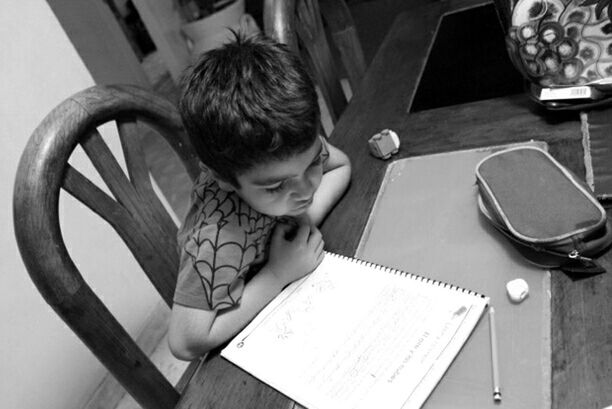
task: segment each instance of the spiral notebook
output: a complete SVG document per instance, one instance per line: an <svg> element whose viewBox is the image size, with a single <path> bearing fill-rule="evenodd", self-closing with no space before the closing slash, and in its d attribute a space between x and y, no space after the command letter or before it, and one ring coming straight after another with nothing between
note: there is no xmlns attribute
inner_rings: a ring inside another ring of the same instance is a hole
<svg viewBox="0 0 612 409"><path fill-rule="evenodd" d="M419 408L435 387L475 327L489 302L489 298L476 292L414 274L327 252L323 261L314 272L286 288L256 316L254 320L221 351L222 356L305 407L311 409L365 408Z"/></svg>

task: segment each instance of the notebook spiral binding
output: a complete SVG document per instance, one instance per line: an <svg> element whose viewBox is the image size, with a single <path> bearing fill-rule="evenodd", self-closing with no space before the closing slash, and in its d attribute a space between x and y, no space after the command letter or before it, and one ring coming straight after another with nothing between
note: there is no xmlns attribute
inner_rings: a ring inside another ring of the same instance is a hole
<svg viewBox="0 0 612 409"><path fill-rule="evenodd" d="M358 263L358 264L373 268L389 273L407 277L411 279L431 284L450 289L471 295L478 296L482 298L486 298L486 296L475 291L471 290L449 283L425 277L420 275L389 267L368 261L335 253L326 252L326 254L339 258Z"/></svg>

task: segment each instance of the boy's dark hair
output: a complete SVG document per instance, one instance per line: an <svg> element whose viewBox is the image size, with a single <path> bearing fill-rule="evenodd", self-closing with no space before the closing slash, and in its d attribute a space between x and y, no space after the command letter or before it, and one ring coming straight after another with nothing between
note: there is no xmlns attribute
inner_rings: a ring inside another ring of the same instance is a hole
<svg viewBox="0 0 612 409"><path fill-rule="evenodd" d="M256 165L286 158L304 151L313 144L318 133L320 114L314 86L300 59L285 46L261 35L249 38L235 32L235 41L203 54L183 79L179 110L187 132L200 160L224 180L239 188L236 177Z"/></svg>

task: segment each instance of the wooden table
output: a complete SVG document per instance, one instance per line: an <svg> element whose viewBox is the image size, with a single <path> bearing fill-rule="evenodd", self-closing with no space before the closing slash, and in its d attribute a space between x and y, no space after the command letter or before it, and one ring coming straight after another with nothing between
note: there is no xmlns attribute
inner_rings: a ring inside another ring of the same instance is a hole
<svg viewBox="0 0 612 409"><path fill-rule="evenodd" d="M370 67L360 88L337 124L331 137L332 143L347 153L353 163L353 177L350 189L322 226L327 250L347 255L354 255L388 163L374 158L368 153L367 138L384 128L394 129L401 138L401 151L394 159L418 155L535 139L547 141L552 155L580 175L584 175L583 151L579 115L575 112L548 112L538 107L524 95L507 96L413 113L408 113L442 16L478 5L474 0L438 2L398 16ZM612 403L612 279L609 273L575 280L559 271L552 274L552 335L552 408L602 408ZM195 380L184 393L178 408L291 408L295 405L285 397L220 358L216 357L207 362L195 376ZM612 256L609 252L600 261L612 271ZM191 393L191 388L204 388L206 393ZM206 396L205 402L195 396Z"/></svg>
<svg viewBox="0 0 612 409"><path fill-rule="evenodd" d="M538 107L524 95L510 96L412 113L408 111L429 51L430 45L441 15L470 6L458 1L429 6L426 13L399 15L371 66L361 88L335 128L331 141L352 158L354 173L351 189L326 222L323 231L328 250L348 254L354 253L388 163L371 158L367 152L367 139L382 128L391 128L399 134L402 148L396 158L535 139L546 141L555 157L579 175L584 175L582 139L578 112L548 112ZM575 280L560 272L552 274L552 335L552 408L600 408L612 404L612 273ZM609 251L600 261L612 272L612 255Z"/></svg>

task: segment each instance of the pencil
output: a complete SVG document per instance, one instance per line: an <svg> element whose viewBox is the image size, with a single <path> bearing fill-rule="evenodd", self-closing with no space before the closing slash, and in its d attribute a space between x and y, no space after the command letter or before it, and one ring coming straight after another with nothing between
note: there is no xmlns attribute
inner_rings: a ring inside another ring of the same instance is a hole
<svg viewBox="0 0 612 409"><path fill-rule="evenodd" d="M495 311L492 305L489 309L489 318L491 350L492 375L493 379L493 400L496 402L501 402L501 392L499 378L498 352L497 349L497 339L495 325Z"/></svg>

